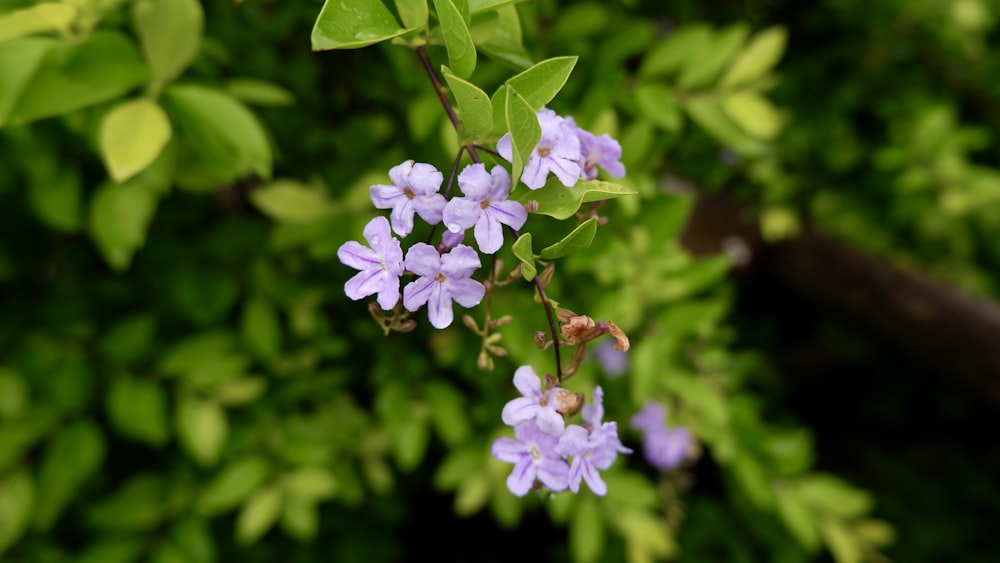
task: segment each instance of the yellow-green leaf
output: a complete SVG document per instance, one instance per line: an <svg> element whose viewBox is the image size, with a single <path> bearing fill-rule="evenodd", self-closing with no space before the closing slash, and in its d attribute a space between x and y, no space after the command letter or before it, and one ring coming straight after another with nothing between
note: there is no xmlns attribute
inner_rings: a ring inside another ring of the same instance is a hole
<svg viewBox="0 0 1000 563"><path fill-rule="evenodd" d="M100 128L100 141L102 156L111 177L117 182L123 182L140 172L153 162L170 139L172 134L172 128L165 113L155 101L144 98L119 104L105 115Z"/></svg>
<svg viewBox="0 0 1000 563"><path fill-rule="evenodd" d="M720 82L721 87L726 88L749 83L765 75L780 59L784 51L787 39L787 33L785 29L780 27L770 27L754 35L748 44L735 58Z"/></svg>
<svg viewBox="0 0 1000 563"><path fill-rule="evenodd" d="M775 138L782 128L782 118L779 112L767 99L752 91L741 91L725 97L722 105L727 115L747 133L762 140L771 140Z"/></svg>
<svg viewBox="0 0 1000 563"><path fill-rule="evenodd" d="M449 60L449 65L456 75L463 78L468 78L475 69L477 60L476 49L466 19L460 10L452 0L434 0L435 10L439 19Z"/></svg>

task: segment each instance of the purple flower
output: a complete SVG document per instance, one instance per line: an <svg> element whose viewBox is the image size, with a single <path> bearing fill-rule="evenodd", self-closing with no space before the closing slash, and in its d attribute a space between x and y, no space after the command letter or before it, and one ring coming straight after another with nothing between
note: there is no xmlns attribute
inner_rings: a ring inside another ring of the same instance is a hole
<svg viewBox="0 0 1000 563"><path fill-rule="evenodd" d="M665 423L666 412L662 406L653 401L647 401L643 408L631 420L631 427L644 431L643 446L644 456L650 464L662 471L667 471L679 465L687 455L693 438L687 428L682 427L668 428Z"/></svg>
<svg viewBox="0 0 1000 563"><path fill-rule="evenodd" d="M588 426L570 425L559 439L556 450L559 454L573 457L568 476L569 487L574 493L578 492L581 480L585 481L590 489L596 494L602 496L607 493L607 487L598 471L608 469L613 463L619 453L629 453L633 451L623 446L618 437L616 422L602 422L604 412L603 405L603 390L598 386L594 392L592 404L583 408L582 415Z"/></svg>
<svg viewBox="0 0 1000 563"><path fill-rule="evenodd" d="M567 462L556 453L558 438L540 430L534 422L528 421L515 426L515 439L504 437L499 438L492 444L492 455L499 460L515 464L513 469L507 480L507 486L512 493L518 496L524 496L532 487L536 479L553 491L560 491L567 488L569 468Z"/></svg>
<svg viewBox="0 0 1000 563"><path fill-rule="evenodd" d="M412 232L414 211L431 225L441 222L443 209L446 203L444 196L438 193L444 177L433 165L408 160L390 169L389 175L394 185L375 185L370 187L370 198L377 209L392 209L390 216L393 230L402 237Z"/></svg>
<svg viewBox="0 0 1000 563"><path fill-rule="evenodd" d="M565 428L565 421L557 409L558 401L552 400L554 388L542 393L540 379L531 366L522 366L516 370L513 380L515 387L522 393L522 397L511 400L504 407L501 414L502 421L507 425L514 426L534 420L541 431L554 436L560 436Z"/></svg>
<svg viewBox="0 0 1000 563"><path fill-rule="evenodd" d="M408 311L415 311L427 302L429 320L434 327L440 329L445 328L453 322L452 299L465 307L473 307L481 301L485 292L484 286L479 282L470 278L472 274L481 264L477 252L469 246L460 244L443 256L432 246L425 243L416 243L407 253L405 260L405 268L421 277L405 285L403 292L403 304Z"/></svg>
<svg viewBox="0 0 1000 563"><path fill-rule="evenodd" d="M573 187L581 176L580 160L582 155L580 141L571 122L559 116L553 111L543 107L537 114L541 130L541 137L524 167L520 180L531 189L538 189L544 186L549 172L553 172L564 186ZM499 139L496 146L499 154L508 161L512 162L512 146L510 134L508 133Z"/></svg>
<svg viewBox="0 0 1000 563"><path fill-rule="evenodd" d="M501 224L505 224L516 230L523 226L527 218L527 212L521 203L507 199L511 189L511 183L509 175L504 167L495 165L490 174L486 172L485 164L477 163L466 167L458 177L458 183L465 197L455 197L448 202L443 211L443 221L450 232L457 233L475 225L475 237L481 252L492 255L499 250L503 244L503 233Z"/></svg>
<svg viewBox="0 0 1000 563"><path fill-rule="evenodd" d="M604 340L593 349L593 356L601 366L606 374L612 378L616 378L625 374L628 369L628 357L626 353L615 349L616 342L611 340Z"/></svg>
<svg viewBox="0 0 1000 563"><path fill-rule="evenodd" d="M391 236L388 220L383 217L376 217L367 224L363 233L371 248L366 247L355 241L347 241L338 250L338 258L343 264L361 271L345 283L345 294L354 301L378 292L377 302L385 310L393 308L399 300L399 278L403 273L403 256L399 240Z"/></svg>
<svg viewBox="0 0 1000 563"><path fill-rule="evenodd" d="M618 178L625 176L625 167L620 161L622 150L620 144L607 134L598 137L583 129L577 128L576 132L580 141L583 160L583 177L589 180L595 179L598 173L597 166L599 166L612 176Z"/></svg>

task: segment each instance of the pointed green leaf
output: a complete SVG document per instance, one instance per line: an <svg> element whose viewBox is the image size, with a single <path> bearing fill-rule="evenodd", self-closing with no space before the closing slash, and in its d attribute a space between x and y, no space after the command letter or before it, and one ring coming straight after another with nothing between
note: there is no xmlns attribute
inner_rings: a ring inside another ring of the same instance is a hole
<svg viewBox="0 0 1000 563"><path fill-rule="evenodd" d="M593 217L579 225L570 233L560 241L542 250L539 255L541 259L555 259L572 253L578 250L584 249L590 246L596 233L597 225L597 219Z"/></svg>
<svg viewBox="0 0 1000 563"><path fill-rule="evenodd" d="M490 134L493 129L493 111L489 96L475 85L454 75L447 67L443 67L442 72L455 99L458 109L460 143L464 144L477 141Z"/></svg>
<svg viewBox="0 0 1000 563"><path fill-rule="evenodd" d="M166 395L161 385L149 380L126 376L115 377L108 393L106 406L109 419L118 431L124 436L142 441L154 446L163 446L169 438L167 403Z"/></svg>
<svg viewBox="0 0 1000 563"><path fill-rule="evenodd" d="M537 213L550 216L560 220L568 218L574 215L584 203L606 200L637 193L614 183L592 180L581 180L571 188L566 187L553 175L543 187L537 190L526 190L518 192L513 198L526 204L530 201L537 202Z"/></svg>
<svg viewBox="0 0 1000 563"><path fill-rule="evenodd" d="M277 311L271 301L260 297L255 297L248 300L244 306L241 324L241 334L246 345L257 357L266 360L274 358L278 354L281 344L281 326Z"/></svg>
<svg viewBox="0 0 1000 563"><path fill-rule="evenodd" d="M38 33L56 32L65 35L77 18L78 10L76 6L67 3L57 2L44 2L31 7L19 10L0 16L0 42Z"/></svg>
<svg viewBox="0 0 1000 563"><path fill-rule="evenodd" d="M788 487L779 487L775 489L776 507L779 516L791 534L807 552L813 553L819 547L820 539L814 516L810 508L797 493L795 489Z"/></svg>
<svg viewBox="0 0 1000 563"><path fill-rule="evenodd" d="M155 189L143 182L135 180L125 184L106 183L100 186L92 196L89 215L89 228L90 234L107 262L118 271L127 269L135 252L144 245L147 231L154 214L159 196Z"/></svg>
<svg viewBox="0 0 1000 563"><path fill-rule="evenodd" d="M526 0L468 0L469 11L472 15L489 10L497 9L505 7L510 7L514 4L525 1Z"/></svg>
<svg viewBox="0 0 1000 563"><path fill-rule="evenodd" d="M565 56L548 59L540 62L506 81L505 85L501 86L494 95L492 102L494 107L494 120L498 123L503 123L506 110L508 87L512 88L523 97L531 108L536 111L540 109L555 97L565 84L578 59L576 56Z"/></svg>
<svg viewBox="0 0 1000 563"><path fill-rule="evenodd" d="M318 529L318 523L319 517L316 503L295 496L291 496L285 499L281 517L281 526L286 533L301 541L309 540L314 538Z"/></svg>
<svg viewBox="0 0 1000 563"><path fill-rule="evenodd" d="M515 188L521 176L524 167L541 137L541 130L535 110L511 87L507 85L506 108L506 124L511 136L512 153L513 159L511 177L515 179Z"/></svg>
<svg viewBox="0 0 1000 563"><path fill-rule="evenodd" d="M97 426L90 419L75 423L59 434L46 452L38 476L38 505L35 517L35 524L38 529L47 530L53 525L67 504L90 477L99 469L105 453L104 438Z"/></svg>
<svg viewBox="0 0 1000 563"><path fill-rule="evenodd" d="M13 473L0 476L0 555L4 554L21 536L27 528L35 508L35 487L30 473L23 468Z"/></svg>
<svg viewBox="0 0 1000 563"><path fill-rule="evenodd" d="M172 135L171 125L166 115L156 102L144 98L119 104L105 115L102 121L100 132L100 141L102 156L111 177L117 182L123 182L144 169L155 160Z"/></svg>
<svg viewBox="0 0 1000 563"><path fill-rule="evenodd" d="M719 102L707 97L691 97L684 101L683 108L694 122L713 137L722 145L732 149L741 155L750 156L756 156L764 153L767 149L767 144L747 134L727 115Z"/></svg>
<svg viewBox="0 0 1000 563"><path fill-rule="evenodd" d="M763 76L775 66L784 52L787 39L787 31L780 27L770 27L756 34L733 61L720 82L720 86L724 88L733 87L752 82Z"/></svg>
<svg viewBox="0 0 1000 563"><path fill-rule="evenodd" d="M315 22L311 35L312 50L317 51L335 49L347 49L358 48L384 41L402 35L410 30L401 28L394 17L380 0L326 0Z"/></svg>
<svg viewBox="0 0 1000 563"><path fill-rule="evenodd" d="M521 273L525 280L532 281L537 272L532 247L532 237L531 233L523 233L515 242L512 247L512 251L521 263Z"/></svg>
<svg viewBox="0 0 1000 563"><path fill-rule="evenodd" d="M22 124L35 120L64 114L117 98L147 80L149 72L132 41L122 33L107 31L96 31L83 43L55 43L46 53L42 63L20 94L16 105L9 115L9 123ZM1 93L0 100L6 102L7 94ZM20 51L23 43L18 42Z"/></svg>
<svg viewBox="0 0 1000 563"><path fill-rule="evenodd" d="M14 110L23 91L31 79L39 69L48 50L59 43L55 40L44 38L26 38L5 42L0 50L0 84L4 85L0 90L0 128L5 125L10 114Z"/></svg>
<svg viewBox="0 0 1000 563"><path fill-rule="evenodd" d="M746 133L763 140L771 140L775 138L782 128L782 118L779 112L767 99L752 91L742 91L727 96L723 101L722 106L728 116L742 128Z"/></svg>
<svg viewBox="0 0 1000 563"><path fill-rule="evenodd" d="M686 62L677 80L678 84L682 87L691 89L708 87L727 64L739 51L749 33L749 27L744 23L740 22L714 33L712 39L691 57Z"/></svg>
<svg viewBox="0 0 1000 563"><path fill-rule="evenodd" d="M271 528L279 516L283 503L283 497L281 489L275 485L257 492L247 500L239 513L236 524L236 537L240 544L247 545L254 543Z"/></svg>
<svg viewBox="0 0 1000 563"><path fill-rule="evenodd" d="M425 389L425 393L431 412L432 421L436 431L444 443L450 447L454 447L464 442L471 432L469 420L467 399L451 385L437 380L428 384Z"/></svg>
<svg viewBox="0 0 1000 563"><path fill-rule="evenodd" d="M82 227L83 219L83 188L79 173L71 168L62 168L53 171L53 176L48 181L33 181L29 187L28 196L31 206L38 218L50 227L67 232L76 232Z"/></svg>
<svg viewBox="0 0 1000 563"><path fill-rule="evenodd" d="M153 73L152 90L155 95L162 87L180 76L196 57L200 47L204 22L204 15L201 3L197 0L140 0L133 4L132 15L133 25L146 58Z"/></svg>
<svg viewBox="0 0 1000 563"><path fill-rule="evenodd" d="M263 213L275 221L286 223L306 223L315 221L329 215L334 208L325 190L320 187L309 187L293 180L280 179L255 189L250 195L251 202Z"/></svg>
<svg viewBox="0 0 1000 563"><path fill-rule="evenodd" d="M649 83L638 86L633 94L637 108L640 114L652 123L668 132L675 133L679 131L683 122L683 116L671 91L666 85L655 83Z"/></svg>
<svg viewBox="0 0 1000 563"><path fill-rule="evenodd" d="M166 88L165 105L179 127L179 138L184 140L186 152L183 156L207 168L210 185L201 187L217 188L219 184L231 182L242 176L254 174L266 179L270 178L272 169L272 154L267 134L256 116L245 106L230 95L220 90L192 85L174 85Z"/></svg>
<svg viewBox="0 0 1000 563"><path fill-rule="evenodd" d="M206 466L215 465L220 455L228 434L228 423L225 412L216 402L189 395L183 395L178 401L176 409L176 423L178 436L182 445L187 451L189 455L202 465Z"/></svg>
<svg viewBox="0 0 1000 563"><path fill-rule="evenodd" d="M428 9L427 0L395 0L395 5L404 26L411 29L425 26L427 24L429 11Z"/></svg>
<svg viewBox="0 0 1000 563"><path fill-rule="evenodd" d="M226 91L242 102L250 105L275 107L292 106L295 102L295 96L288 90L272 82L248 78L235 78L226 82L225 87Z"/></svg>
<svg viewBox="0 0 1000 563"><path fill-rule="evenodd" d="M215 476L205 487L198 500L198 513L208 516L231 510L242 502L267 479L271 472L271 467L267 460L261 457L246 457L230 463Z"/></svg>
<svg viewBox="0 0 1000 563"><path fill-rule="evenodd" d="M469 78L476 67L476 50L466 21L459 9L452 0L434 0L435 10L439 19L449 60L449 66L458 77Z"/></svg>
<svg viewBox="0 0 1000 563"><path fill-rule="evenodd" d="M688 61L698 56L713 39L713 29L706 24L699 23L679 27L676 31L669 34L661 41L652 47L644 57L639 70L639 75L643 77L666 76L674 73L683 68Z"/></svg>

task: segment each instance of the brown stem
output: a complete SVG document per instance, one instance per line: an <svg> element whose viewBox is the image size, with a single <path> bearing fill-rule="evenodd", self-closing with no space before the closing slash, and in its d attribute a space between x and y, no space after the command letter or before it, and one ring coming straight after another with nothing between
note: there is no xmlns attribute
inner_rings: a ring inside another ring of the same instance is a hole
<svg viewBox="0 0 1000 563"><path fill-rule="evenodd" d="M535 287L538 292L548 320L550 331L553 341L553 346L555 357L557 381L561 382L563 378L561 363L560 342L551 306L543 287L537 275L533 280Z"/></svg>

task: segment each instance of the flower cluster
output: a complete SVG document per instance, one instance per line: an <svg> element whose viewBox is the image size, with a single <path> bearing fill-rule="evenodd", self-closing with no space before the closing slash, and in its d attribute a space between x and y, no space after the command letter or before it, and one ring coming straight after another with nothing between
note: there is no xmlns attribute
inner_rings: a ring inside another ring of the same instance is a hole
<svg viewBox="0 0 1000 563"><path fill-rule="evenodd" d="M533 191L544 186L549 172L553 173L564 186L573 187L580 178L591 180L596 178L598 166L614 177L619 178L625 176L625 167L620 161L622 150L620 144L608 135L597 136L576 126L572 117L562 117L546 107L537 112L541 133L540 139L524 167L520 180ZM497 151L506 161L513 162L511 138L509 132L497 141Z"/></svg>
<svg viewBox="0 0 1000 563"><path fill-rule="evenodd" d="M692 438L687 428L681 427L670 428L665 425L666 412L663 406L654 401L647 401L642 409L630 421L632 428L643 432L643 448L644 456L650 464L662 471L667 471L679 465L687 456L691 448Z"/></svg>
<svg viewBox="0 0 1000 563"><path fill-rule="evenodd" d="M619 441L616 422L603 422L603 390L599 387L595 388L592 404L583 406L583 394L574 393L555 385L547 378L547 389L543 389L541 380L530 366L521 366L514 374L513 383L523 396L507 402L501 416L504 423L514 427L515 438L503 437L497 439L492 446L492 454L499 460L515 464L506 485L514 495L523 496L534 487L536 480L552 491L570 490L577 493L583 480L595 494L604 495L608 488L598 472L610 468L619 453L632 453ZM581 411L585 425L566 425L565 418Z"/></svg>
<svg viewBox="0 0 1000 563"><path fill-rule="evenodd" d="M484 298L485 286L470 277L481 265L479 254L473 248L462 243L465 231L472 226L480 251L489 255L497 252L503 245L502 224L518 230L528 218L523 204L507 199L511 189L509 174L502 166L495 166L490 172L481 162L467 166L458 177L458 184L464 196L447 200L439 193L444 175L431 165L410 160L392 168L388 173L393 185L375 185L370 188L371 201L377 209L391 209L389 220L376 216L363 231L369 247L351 240L339 248L338 257L343 264L361 271L345 283L345 293L354 301L378 293L378 304L387 311L399 303L400 278L406 270L418 277L403 288L402 301L404 309L413 312L427 304L430 323L437 328L445 328L453 322L452 303L456 302L465 307L474 307ZM415 214L432 226L443 221L448 230L437 247L421 242L409 248L404 258L400 242L391 232L404 238L413 231Z"/></svg>

